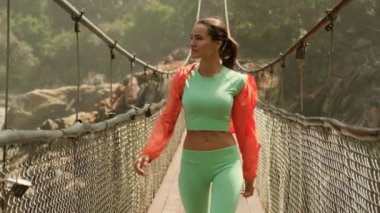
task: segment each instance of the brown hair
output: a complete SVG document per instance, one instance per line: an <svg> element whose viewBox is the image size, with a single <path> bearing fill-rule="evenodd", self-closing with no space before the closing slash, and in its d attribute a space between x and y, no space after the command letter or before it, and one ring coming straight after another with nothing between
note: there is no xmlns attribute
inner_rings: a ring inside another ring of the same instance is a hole
<svg viewBox="0 0 380 213"><path fill-rule="evenodd" d="M202 24L208 27L208 33L213 41L222 41L222 44L219 50L219 55L222 60L222 64L227 67L231 69L234 67L238 52L239 46L237 42L231 37L229 37L227 31L225 23L221 20L217 18L204 18L196 22L196 24Z"/></svg>

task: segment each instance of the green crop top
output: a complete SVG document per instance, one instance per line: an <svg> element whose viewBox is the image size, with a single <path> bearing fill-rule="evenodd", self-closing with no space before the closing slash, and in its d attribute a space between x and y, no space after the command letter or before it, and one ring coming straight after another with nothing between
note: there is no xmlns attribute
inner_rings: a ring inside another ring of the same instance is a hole
<svg viewBox="0 0 380 213"><path fill-rule="evenodd" d="M182 100L182 104L184 111L187 130L200 130L223 131L230 131L231 112L234 98L237 94L238 95L245 83L246 76L240 73L231 70L224 66L221 71L216 75L212 77L204 77L200 75L197 68L193 69L186 80Z"/></svg>

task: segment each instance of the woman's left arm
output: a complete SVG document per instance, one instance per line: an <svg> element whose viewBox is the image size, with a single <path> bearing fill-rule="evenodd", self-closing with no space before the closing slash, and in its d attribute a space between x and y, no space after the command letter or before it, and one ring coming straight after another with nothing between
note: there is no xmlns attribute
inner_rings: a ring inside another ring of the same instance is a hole
<svg viewBox="0 0 380 213"><path fill-rule="evenodd" d="M261 146L257 140L256 134L256 130L254 116L254 109L256 105L257 99L257 89L256 85L255 80L252 76L248 75L244 85L239 94L235 97L233 105L231 114L233 125L235 132L240 151L242 155L243 161L243 175L246 182L253 182L257 174L256 173L259 157L259 151Z"/></svg>

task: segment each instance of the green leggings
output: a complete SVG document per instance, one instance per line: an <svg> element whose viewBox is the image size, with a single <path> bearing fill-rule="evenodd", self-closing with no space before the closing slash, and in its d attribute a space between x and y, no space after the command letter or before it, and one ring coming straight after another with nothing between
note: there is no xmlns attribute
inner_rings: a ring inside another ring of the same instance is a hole
<svg viewBox="0 0 380 213"><path fill-rule="evenodd" d="M211 193L211 200L210 213L235 213L239 200L239 196L243 186L243 181L242 168L239 151L236 145L226 148L208 151L183 150L179 179L179 187L181 199L186 213L208 213L210 185L212 182Z"/></svg>

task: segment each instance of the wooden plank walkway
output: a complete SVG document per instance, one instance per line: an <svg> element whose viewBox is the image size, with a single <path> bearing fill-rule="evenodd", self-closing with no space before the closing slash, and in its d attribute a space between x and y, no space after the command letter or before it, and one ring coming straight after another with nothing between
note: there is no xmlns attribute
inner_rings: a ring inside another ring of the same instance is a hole
<svg viewBox="0 0 380 213"><path fill-rule="evenodd" d="M176 152L172 162L170 165L167 173L163 180L163 181L147 213L185 213L180 199L177 181L179 170L180 158L182 151L182 144L181 144ZM241 196L238 208L236 213L265 213L264 209L261 204L260 200L256 190L254 196L247 199ZM182 140L182 142L184 138L184 133Z"/></svg>

